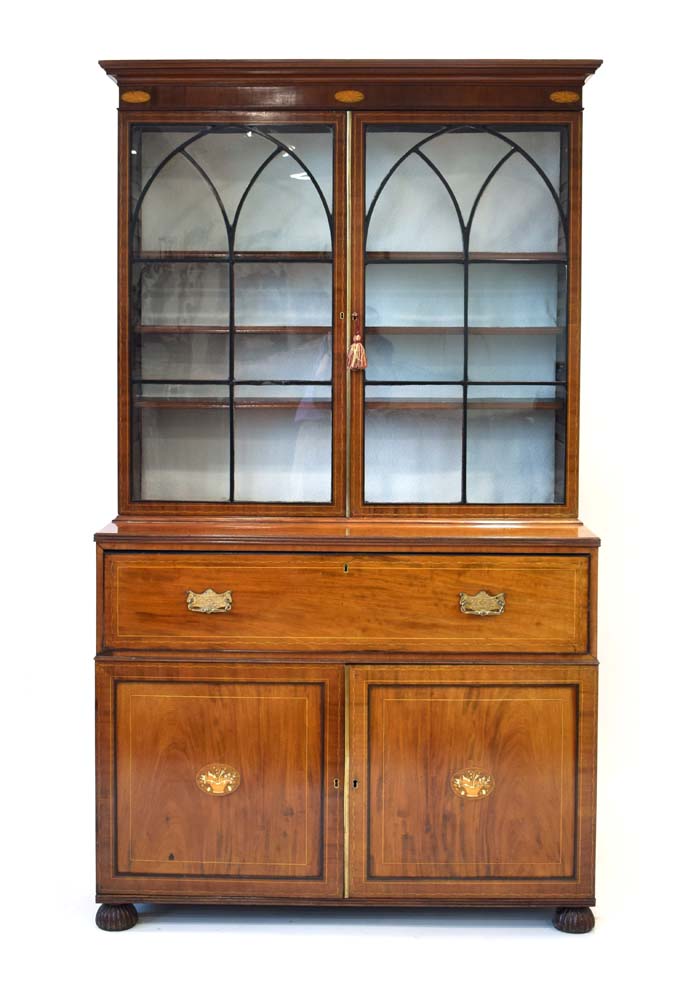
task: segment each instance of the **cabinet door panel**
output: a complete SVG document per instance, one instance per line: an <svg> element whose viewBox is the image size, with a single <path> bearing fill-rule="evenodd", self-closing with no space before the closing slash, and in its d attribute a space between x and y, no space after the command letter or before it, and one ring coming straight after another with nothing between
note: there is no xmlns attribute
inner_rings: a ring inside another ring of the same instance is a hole
<svg viewBox="0 0 696 1000"><path fill-rule="evenodd" d="M569 189L577 138L572 126L555 118L497 116L377 114L369 111L355 114L352 139L353 245L365 249L353 254L353 309L363 326L368 365L352 376L351 509L362 515L524 516L544 507L550 517L575 511L575 387L571 367L576 352L575 301L578 277Z"/></svg>
<svg viewBox="0 0 696 1000"><path fill-rule="evenodd" d="M591 812L591 777L586 771L591 761L595 668L514 668L498 667L402 668L355 668L351 690L351 780L359 784L351 789L351 896L516 896L525 885L535 893L587 891L587 831L580 816L583 808Z"/></svg>
<svg viewBox="0 0 696 1000"><path fill-rule="evenodd" d="M337 514L345 509L344 331L345 207L344 115L335 114L258 116L232 112L213 122L138 122L125 129L124 226L130 236L121 261L126 278L121 295L122 354L121 511L179 512L226 512L272 514L303 513Z"/></svg>
<svg viewBox="0 0 696 1000"><path fill-rule="evenodd" d="M290 892L317 896L336 895L339 883L336 777L341 774L339 755L340 668L202 666L156 666L100 667L100 709L114 757L113 871L100 873L115 884L144 883L196 885L196 894L206 893L209 885L229 895L281 895Z"/></svg>

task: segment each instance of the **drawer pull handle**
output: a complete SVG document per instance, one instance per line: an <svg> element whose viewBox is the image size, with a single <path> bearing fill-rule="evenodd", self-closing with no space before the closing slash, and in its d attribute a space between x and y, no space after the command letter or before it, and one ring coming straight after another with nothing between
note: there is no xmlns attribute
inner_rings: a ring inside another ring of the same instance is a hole
<svg viewBox="0 0 696 1000"><path fill-rule="evenodd" d="M196 785L204 793L215 796L224 796L236 791L240 784L241 778L240 772L235 768L226 764L215 763L204 766L196 775Z"/></svg>
<svg viewBox="0 0 696 1000"><path fill-rule="evenodd" d="M504 611L505 607L505 593L500 593L496 595L492 595L483 590L472 596L465 593L460 593L460 609L462 613L483 616L501 615Z"/></svg>
<svg viewBox="0 0 696 1000"><path fill-rule="evenodd" d="M191 590L187 590L186 597L188 611L209 614L230 612L232 605L232 594L230 590L220 593L216 593L213 589L209 588L201 593L196 593Z"/></svg>
<svg viewBox="0 0 696 1000"><path fill-rule="evenodd" d="M473 767L455 772L450 781L450 787L455 794L465 799L480 799L490 797L495 784L493 776L477 768Z"/></svg>

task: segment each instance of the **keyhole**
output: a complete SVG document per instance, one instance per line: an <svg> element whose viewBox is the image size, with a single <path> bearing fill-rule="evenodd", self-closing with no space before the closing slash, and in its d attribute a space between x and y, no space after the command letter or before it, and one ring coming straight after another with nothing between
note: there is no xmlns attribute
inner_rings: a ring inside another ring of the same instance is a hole
<svg viewBox="0 0 696 1000"><path fill-rule="evenodd" d="M333 783L333 785L335 789L339 789L340 785L340 782L338 778L334 778Z"/></svg>
<svg viewBox="0 0 696 1000"><path fill-rule="evenodd" d="M349 565L346 563L345 562L343 569L344 573L346 573L346 575L349 571Z"/></svg>
<svg viewBox="0 0 696 1000"><path fill-rule="evenodd" d="M355 777L352 781L352 785L353 789L357 789L359 786L359 780Z"/></svg>

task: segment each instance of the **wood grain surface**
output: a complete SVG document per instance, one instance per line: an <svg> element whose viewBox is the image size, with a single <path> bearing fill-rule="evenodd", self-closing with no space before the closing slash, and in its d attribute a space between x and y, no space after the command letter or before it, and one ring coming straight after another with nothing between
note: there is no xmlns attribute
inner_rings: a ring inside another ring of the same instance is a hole
<svg viewBox="0 0 696 1000"><path fill-rule="evenodd" d="M355 667L350 674L350 895L354 898L421 898L537 895L541 898L560 893L592 895L594 775L594 719L596 671L590 667L521 668L523 667ZM463 799L452 792L449 781L456 771L475 766L494 777L494 788L486 799Z"/></svg>
<svg viewBox="0 0 696 1000"><path fill-rule="evenodd" d="M586 556L431 556L142 554L108 553L105 560L105 649L307 650L318 651L354 650L457 652L583 653L588 651L589 561ZM199 593L207 589L232 592L232 608L227 614L194 614L187 609L186 595L189 590ZM505 613L485 618L460 612L459 593L474 595L481 591L505 595Z"/></svg>
<svg viewBox="0 0 696 1000"><path fill-rule="evenodd" d="M99 884L103 890L186 887L195 884L199 893L337 896L342 884L342 831L339 826L342 777L342 669L335 667L301 667L200 664L101 663L97 666L98 720ZM232 794L216 796L199 789L197 772L215 762L233 766L240 774L239 786Z"/></svg>

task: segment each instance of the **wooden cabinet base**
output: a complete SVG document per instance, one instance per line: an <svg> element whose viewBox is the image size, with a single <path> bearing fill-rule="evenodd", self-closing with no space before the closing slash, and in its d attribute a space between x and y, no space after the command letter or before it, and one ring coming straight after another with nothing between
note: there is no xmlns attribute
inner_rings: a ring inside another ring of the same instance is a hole
<svg viewBox="0 0 696 1000"><path fill-rule="evenodd" d="M170 896L159 899L148 897L147 903L167 903L179 902L183 905L203 904L207 905L264 906L280 904L295 908L312 907L330 907L334 909L360 909L377 907L388 909L428 908L435 904L419 900L393 900L388 903L380 900L355 900L351 899L335 900L296 900L280 901L275 899L237 900L222 899L187 897L181 900L173 900ZM138 921L138 913L132 903L110 904L104 903L99 908L96 918L97 925L101 930L114 931L131 929ZM552 919L553 926L560 931L577 934L586 933L594 928L594 916L588 905L587 906L557 907ZM484 908L499 909L545 909L532 901L487 900ZM467 906L458 901L437 900L437 909L478 909L482 904Z"/></svg>

